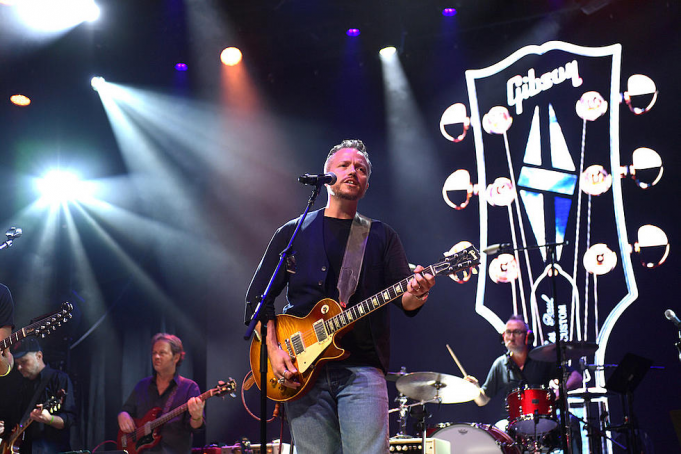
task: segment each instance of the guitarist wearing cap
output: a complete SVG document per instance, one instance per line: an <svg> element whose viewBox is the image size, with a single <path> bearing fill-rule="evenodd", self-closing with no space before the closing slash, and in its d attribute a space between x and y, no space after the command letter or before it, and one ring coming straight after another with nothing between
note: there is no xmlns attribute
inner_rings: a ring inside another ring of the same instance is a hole
<svg viewBox="0 0 681 454"><path fill-rule="evenodd" d="M389 308L369 313L363 308L357 310L356 322L339 343L349 356L326 362L315 368L316 378L304 383L300 356L294 361L293 352L303 344L277 337L277 326L284 326L275 319L274 299L286 288L287 302L284 310L285 316L306 317L326 298L332 298L349 308L412 275L401 241L394 230L382 222L358 216L357 208L369 185L371 166L364 144L358 140L344 140L328 152L324 171L335 174L336 180L327 185L328 201L325 208L308 214L297 236L286 267L278 275L263 309L268 321L267 349L273 375L267 379L273 389L306 389L285 404L294 443L299 454L362 453L383 454L389 451L388 398L385 377L390 355ZM276 231L251 282L246 298L246 323L249 323L259 296L263 294L283 251L291 238L297 220L292 220ZM412 317L425 302L435 277L417 266L413 277L401 288L390 304ZM340 268L353 271L346 273L359 279L340 279ZM356 282L348 286L347 281Z"/></svg>
<svg viewBox="0 0 681 454"><path fill-rule="evenodd" d="M70 428L74 423L77 416L72 382L66 373L52 368L45 363L42 349L37 339L30 337L19 342L13 350L16 369L23 377L19 390L19 401L18 412L14 418L15 422L29 420L33 422L25 431L25 439L21 442L20 453L45 454L71 450L70 441ZM62 405L53 414L39 404L65 393Z"/></svg>
<svg viewBox="0 0 681 454"><path fill-rule="evenodd" d="M186 403L187 410L154 430L154 435L136 440L119 448L135 454L140 453L187 454L191 452L193 434L205 428L204 401L198 397L201 393L197 384L193 381L179 375L177 370L185 355L182 342L177 336L165 333L159 333L152 337L151 352L153 368L153 375L140 381L135 387L118 416L118 424L122 434L133 434L138 428L179 407ZM158 409L162 409L161 413L157 414Z"/></svg>

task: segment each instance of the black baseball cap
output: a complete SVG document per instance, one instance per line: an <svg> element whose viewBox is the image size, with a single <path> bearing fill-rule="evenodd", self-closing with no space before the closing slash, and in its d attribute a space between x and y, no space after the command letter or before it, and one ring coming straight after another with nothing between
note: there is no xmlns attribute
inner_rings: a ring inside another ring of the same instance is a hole
<svg viewBox="0 0 681 454"><path fill-rule="evenodd" d="M15 345L12 349L12 355L16 358L20 358L30 352L37 352L42 351L41 347L37 339L33 337L29 337L24 339Z"/></svg>

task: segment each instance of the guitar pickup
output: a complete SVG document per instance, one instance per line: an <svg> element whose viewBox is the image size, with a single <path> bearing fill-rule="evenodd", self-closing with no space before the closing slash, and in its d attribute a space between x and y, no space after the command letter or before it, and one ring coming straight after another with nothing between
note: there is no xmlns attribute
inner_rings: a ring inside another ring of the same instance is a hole
<svg viewBox="0 0 681 454"><path fill-rule="evenodd" d="M294 334L290 337L290 339L294 354L297 355L304 351L305 349L301 334L302 333L298 332Z"/></svg>
<svg viewBox="0 0 681 454"><path fill-rule="evenodd" d="M318 342L322 342L327 339L328 335L325 328L324 321L325 320L321 319L319 320L313 324L313 328Z"/></svg>

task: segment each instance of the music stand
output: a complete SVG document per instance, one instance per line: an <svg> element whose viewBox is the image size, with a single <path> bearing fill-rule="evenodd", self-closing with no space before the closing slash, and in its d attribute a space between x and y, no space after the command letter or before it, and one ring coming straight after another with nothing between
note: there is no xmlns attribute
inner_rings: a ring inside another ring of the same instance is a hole
<svg viewBox="0 0 681 454"><path fill-rule="evenodd" d="M627 448L627 452L632 453L640 453L638 426L633 410L633 391L641 382L653 363L652 360L631 353L627 353L607 381L605 386L607 390L619 393L622 397L624 413L627 416L626 421L621 427L626 430ZM624 404L624 396L626 396L626 408Z"/></svg>

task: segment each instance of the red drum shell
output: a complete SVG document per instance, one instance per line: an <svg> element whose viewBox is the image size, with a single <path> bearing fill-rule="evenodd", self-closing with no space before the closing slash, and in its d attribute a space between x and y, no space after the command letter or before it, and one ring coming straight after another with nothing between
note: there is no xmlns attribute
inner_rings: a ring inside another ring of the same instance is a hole
<svg viewBox="0 0 681 454"><path fill-rule="evenodd" d="M516 388L507 396L506 400L509 417L509 428L521 434L530 435L547 433L555 428L558 424L556 418L556 405L553 391L542 386L543 387L530 387Z"/></svg>

